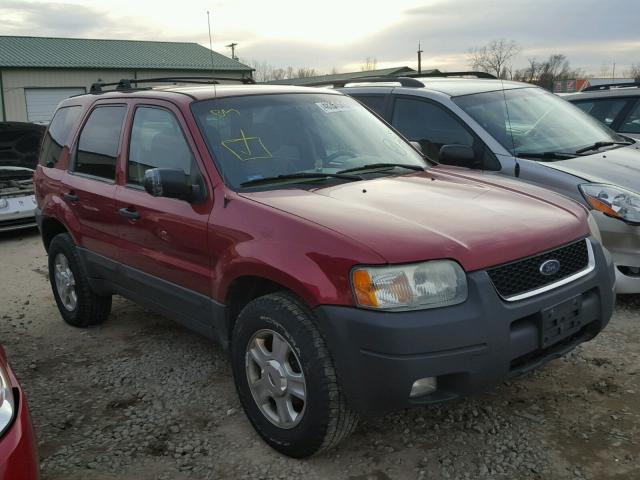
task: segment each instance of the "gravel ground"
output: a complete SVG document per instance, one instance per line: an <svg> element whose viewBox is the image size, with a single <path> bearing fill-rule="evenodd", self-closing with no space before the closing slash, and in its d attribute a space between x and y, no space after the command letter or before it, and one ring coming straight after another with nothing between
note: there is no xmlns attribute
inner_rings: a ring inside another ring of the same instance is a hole
<svg viewBox="0 0 640 480"><path fill-rule="evenodd" d="M598 338L535 372L478 396L445 404L403 411L381 418L362 422L353 436L336 451L300 462L276 454L257 437L241 410L235 392L228 362L218 346L124 299L115 297L112 317L102 326L82 331L65 325L58 314L47 279L46 257L36 231L0 235L0 338L28 396L39 441L43 480L188 479L374 479L640 479L640 295L620 298L612 323Z"/></svg>

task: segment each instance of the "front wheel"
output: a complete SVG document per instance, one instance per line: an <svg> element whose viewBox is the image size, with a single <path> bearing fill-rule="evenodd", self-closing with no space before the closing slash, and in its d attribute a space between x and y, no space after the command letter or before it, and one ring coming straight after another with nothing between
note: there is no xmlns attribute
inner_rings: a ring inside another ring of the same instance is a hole
<svg viewBox="0 0 640 480"><path fill-rule="evenodd" d="M298 458L306 457L333 447L350 435L357 425L358 417L349 408L337 380L334 365L324 340L313 321L311 312L293 295L286 293L276 293L261 297L249 303L239 315L233 332L231 350L234 379L242 405L254 428L269 445L283 454Z"/></svg>

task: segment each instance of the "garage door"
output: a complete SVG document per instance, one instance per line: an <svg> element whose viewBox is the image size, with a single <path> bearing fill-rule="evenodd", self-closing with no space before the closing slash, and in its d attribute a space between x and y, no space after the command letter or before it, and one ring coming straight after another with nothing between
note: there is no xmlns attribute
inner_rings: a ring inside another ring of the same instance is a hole
<svg viewBox="0 0 640 480"><path fill-rule="evenodd" d="M73 87L75 88L37 88L25 89L26 104L27 112L27 118L29 122L40 123L49 123L51 120L58 104L63 100L71 96L86 93L84 88Z"/></svg>

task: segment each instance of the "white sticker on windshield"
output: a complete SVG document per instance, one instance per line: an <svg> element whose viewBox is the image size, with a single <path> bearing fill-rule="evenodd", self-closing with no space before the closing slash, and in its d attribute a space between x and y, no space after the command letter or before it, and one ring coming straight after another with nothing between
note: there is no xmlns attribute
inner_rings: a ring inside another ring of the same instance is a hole
<svg viewBox="0 0 640 480"><path fill-rule="evenodd" d="M325 101L315 103L320 108L326 113L333 113L345 111L350 110L349 106L343 104L326 101Z"/></svg>

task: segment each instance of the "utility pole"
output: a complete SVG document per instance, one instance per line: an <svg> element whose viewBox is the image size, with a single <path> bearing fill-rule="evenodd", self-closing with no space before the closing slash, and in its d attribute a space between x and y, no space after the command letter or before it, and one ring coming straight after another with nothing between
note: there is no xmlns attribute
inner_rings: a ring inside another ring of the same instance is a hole
<svg viewBox="0 0 640 480"><path fill-rule="evenodd" d="M231 58L234 60L238 60L238 57L235 56L235 48L238 44L234 42L233 42L228 45L226 45L227 48L231 48L231 52L232 54Z"/></svg>
<svg viewBox="0 0 640 480"><path fill-rule="evenodd" d="M612 83L615 83L615 70L616 64L614 60L612 70Z"/></svg>
<svg viewBox="0 0 640 480"><path fill-rule="evenodd" d="M421 74L421 55L423 52L423 50L421 48L421 43L419 42L417 54L418 54L418 74Z"/></svg>

